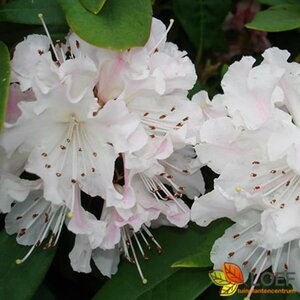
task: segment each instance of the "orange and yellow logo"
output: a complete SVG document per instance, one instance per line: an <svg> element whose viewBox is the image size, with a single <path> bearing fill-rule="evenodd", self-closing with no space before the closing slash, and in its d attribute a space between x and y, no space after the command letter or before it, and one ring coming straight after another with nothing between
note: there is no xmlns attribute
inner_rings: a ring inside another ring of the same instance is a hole
<svg viewBox="0 0 300 300"><path fill-rule="evenodd" d="M223 263L222 268L222 270L214 270L209 272L209 276L211 280L215 285L223 287L220 290L220 296L230 296L234 294L237 290L239 285L244 283L244 279L243 274L241 270L236 264L230 263Z"/></svg>

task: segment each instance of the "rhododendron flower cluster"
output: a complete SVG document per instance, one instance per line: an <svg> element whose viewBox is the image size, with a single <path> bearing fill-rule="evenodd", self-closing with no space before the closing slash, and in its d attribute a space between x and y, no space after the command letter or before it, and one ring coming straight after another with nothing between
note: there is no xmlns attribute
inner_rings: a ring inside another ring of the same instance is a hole
<svg viewBox="0 0 300 300"><path fill-rule="evenodd" d="M200 169L201 164L196 155L192 145L203 118L201 107L187 99L188 90L193 87L196 77L193 64L183 51L178 50L176 45L165 40L168 30L160 21L153 19L150 37L145 46L121 52L98 48L83 41L74 32L68 35L65 43L59 42L54 45L48 35L30 35L17 45L12 60L12 79L7 119L4 130L0 137L1 155L1 176L0 187L6 187L0 205L1 212L6 213L6 229L9 234L17 233L17 243L32 246L26 256L16 261L21 264L37 246L43 244L44 248L55 246L58 241L63 225L76 235L74 247L70 254L71 265L76 272L91 272L91 258L103 274L109 276L116 272L121 251L130 262L135 263L144 283L147 281L138 263L136 251L147 257L143 249L153 243L160 252L162 248L149 229L154 219L157 224L185 227L190 218L190 209L180 197L184 194L191 198L204 192L204 185ZM82 193L86 194L102 208L96 213L85 208L82 202Z"/></svg>
<svg viewBox="0 0 300 300"><path fill-rule="evenodd" d="M295 289L300 291L299 257L300 253L299 240L299 204L300 196L299 149L300 133L299 126L300 64L287 62L290 53L276 48L270 48L264 52L262 62L254 67L255 60L251 57L245 57L231 66L222 80L223 94L215 96L211 103L207 104L207 117L200 131L200 142L196 149L199 158L220 175L215 181L214 190L199 198L194 203L192 209L192 219L201 226L207 226L211 221L226 216L235 222L213 246L211 256L215 268L219 269L225 261L235 263L240 266L246 280L250 272L260 276L261 272L270 267L275 275L279 272L295 272L295 280L290 282ZM193 100L205 102L205 93L201 92ZM253 289L250 289L249 298Z"/></svg>

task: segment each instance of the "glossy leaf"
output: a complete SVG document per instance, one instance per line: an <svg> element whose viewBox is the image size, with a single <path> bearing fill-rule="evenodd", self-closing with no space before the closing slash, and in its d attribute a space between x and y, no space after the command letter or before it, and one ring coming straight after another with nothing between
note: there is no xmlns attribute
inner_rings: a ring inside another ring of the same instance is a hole
<svg viewBox="0 0 300 300"><path fill-rule="evenodd" d="M81 3L86 9L95 14L98 14L104 5L106 1L107 0L80 0Z"/></svg>
<svg viewBox="0 0 300 300"><path fill-rule="evenodd" d="M43 14L45 21L47 25L62 25L66 23L64 14L62 10L58 4L56 0L11 0L0 9L0 21L4 21L9 22L25 24L34 24L39 25L41 24L38 14L41 13Z"/></svg>
<svg viewBox="0 0 300 300"><path fill-rule="evenodd" d="M162 281L156 286L154 288L147 291L137 298L139 300L152 300L156 299L171 300L193 300L207 289L211 285L211 281L209 279L207 275L207 270L186 270L180 270L173 274L165 280Z"/></svg>
<svg viewBox="0 0 300 300"><path fill-rule="evenodd" d="M150 32L152 12L152 9L150 0L108 0L97 16L88 11L82 6L78 0L59 0L61 5L65 12L67 21L72 30L80 37L89 43L96 46L116 50L124 50L133 47L143 46L147 42Z"/></svg>
<svg viewBox="0 0 300 300"><path fill-rule="evenodd" d="M31 248L19 245L16 242L15 236L8 236L3 229L0 233L0 251L1 255L0 264L0 299L18 300L21 299L31 299L35 292L39 287L51 263L55 253L55 249L44 250L40 248L36 248L29 258L23 264L17 265L15 260L23 257L27 252Z"/></svg>
<svg viewBox="0 0 300 300"><path fill-rule="evenodd" d="M246 25L247 28L252 29L265 31L272 32L277 32L290 30L295 29L300 27L300 5L286 4L282 4L284 5L279 5L273 6L268 9L264 11L259 12L252 21Z"/></svg>
<svg viewBox="0 0 300 300"><path fill-rule="evenodd" d="M210 260L210 253L212 246L216 239L220 237L224 233L225 229L229 227L232 223L225 219L213 223L213 226L205 228L198 229L207 233L203 235L203 239L201 243L201 247L191 255L173 263L172 267L196 268L207 267L211 266L212 264Z"/></svg>
<svg viewBox="0 0 300 300"><path fill-rule="evenodd" d="M218 286L224 286L230 284L226 278L225 273L219 270L215 270L210 272L209 273L209 277L214 284Z"/></svg>
<svg viewBox="0 0 300 300"><path fill-rule="evenodd" d="M152 293L156 295L160 295L166 287L172 285L172 290L175 289L174 294L182 294L185 288L183 284L173 285L173 280L178 281L177 276L184 276L179 273L185 271L185 274L192 274L186 271L194 272L200 276L202 270L185 270L171 268L171 264L175 261L187 256L191 254L201 247L201 244L212 228L209 227L204 230L195 224L190 224L188 229L184 229L165 227L152 231L154 235L163 248L163 252L159 255L153 248L147 255L151 258L145 262L141 257L139 259L144 275L148 280L147 284L143 285L136 269L136 266L131 264L124 260L120 263L118 273L111 278L96 295L94 299L107 299L105 300L116 299L129 300L144 299L144 296ZM205 286L208 286L210 282L207 269L205 272ZM198 285L199 291L205 287ZM178 273L178 275L173 275Z"/></svg>
<svg viewBox="0 0 300 300"><path fill-rule="evenodd" d="M10 68L11 70L10 63L10 57L8 49L4 43L0 41L0 71L1 69L0 76L0 131L1 131L5 118L7 107L8 98L10 81Z"/></svg>
<svg viewBox="0 0 300 300"><path fill-rule="evenodd" d="M175 14L179 20L192 43L193 43L196 49L203 48L204 50L211 48L217 44L220 48L224 48L224 33L220 25L224 22L225 18L229 11L230 7L230 0L225 0L221 1L217 0L173 0L173 9Z"/></svg>
<svg viewBox="0 0 300 300"><path fill-rule="evenodd" d="M295 4L299 3L299 0L259 0L259 3L269 5L288 4Z"/></svg>
<svg viewBox="0 0 300 300"><path fill-rule="evenodd" d="M220 291L220 295L223 296L230 296L234 294L237 290L238 286L237 284L230 284L223 286Z"/></svg>
<svg viewBox="0 0 300 300"><path fill-rule="evenodd" d="M236 264L230 263L224 263L222 267L222 269L225 275L227 280L232 283L239 284L240 284L244 283L244 279L243 274L241 270Z"/></svg>

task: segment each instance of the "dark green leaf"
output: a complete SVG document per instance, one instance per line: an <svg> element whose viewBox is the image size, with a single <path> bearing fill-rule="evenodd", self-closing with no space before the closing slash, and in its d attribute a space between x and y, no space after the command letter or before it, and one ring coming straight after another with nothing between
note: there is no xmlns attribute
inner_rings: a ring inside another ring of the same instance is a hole
<svg viewBox="0 0 300 300"><path fill-rule="evenodd" d="M150 0L108 0L97 16L89 12L82 6L78 0L59 0L66 14L67 21L72 30L80 37L89 43L96 46L116 50L124 50L133 47L143 46L147 41L150 33L152 9Z"/></svg>
<svg viewBox="0 0 300 300"><path fill-rule="evenodd" d="M285 4L283 5L277 5L270 8L264 11L258 13L252 21L246 25L247 28L252 29L271 32L277 32L291 30L300 27L300 5Z"/></svg>
<svg viewBox="0 0 300 300"><path fill-rule="evenodd" d="M188 229L183 229L164 227L153 231L154 236L159 242L163 249L163 253L159 254L152 250L148 255L150 259L146 261L139 259L143 271L145 276L148 280L147 284L143 285L137 271L135 266L125 261L120 262L118 273L112 277L96 295L94 299L104 299L108 300L112 299L133 300L146 298L147 299L165 299L160 297L150 298L153 295L163 295L167 286L172 286L174 290L173 294L183 295L185 288L184 284L175 284L184 275L192 277L192 273L179 269L171 268L171 264L200 250L203 242L207 239L213 227L218 226L224 221L220 221L207 228L201 228L194 224L190 224ZM192 280L193 290L191 294L195 295L207 287L209 283L207 272L205 277L199 269L199 273L193 273L196 278L199 274L199 282L203 278L203 286L200 282L196 283L196 279ZM195 299L193 297L185 299ZM180 274L182 271L184 274Z"/></svg>
<svg viewBox="0 0 300 300"><path fill-rule="evenodd" d="M169 300L192 300L194 299L208 288L211 284L208 274L208 270L192 270L184 269L186 270L181 270L173 274L165 280L162 281L156 286L154 288L147 291L136 299L140 300L154 300L158 299Z"/></svg>
<svg viewBox="0 0 300 300"><path fill-rule="evenodd" d="M1 131L5 118L7 107L9 89L10 81L10 57L8 49L4 43L0 41L0 71L1 69L0 76L0 131Z"/></svg>
<svg viewBox="0 0 300 300"><path fill-rule="evenodd" d="M286 4L295 4L299 3L299 0L259 0L259 3L268 5L272 6L270 5Z"/></svg>
<svg viewBox="0 0 300 300"><path fill-rule="evenodd" d="M213 224L215 226L210 226L207 231L201 242L201 247L191 255L173 263L171 267L177 268L175 267L194 268L199 268L208 267L212 265L210 258L210 253L212 246L216 239L220 237L224 232L224 230L230 226L231 222L227 220L222 220L222 222L217 222Z"/></svg>
<svg viewBox="0 0 300 300"><path fill-rule="evenodd" d="M0 251L1 255L0 264L0 299L18 300L23 299L30 299L38 288L42 281L51 263L55 253L55 249L44 250L40 248L36 248L29 258L23 264L17 265L15 260L21 258L29 251L29 247L21 246L16 243L15 236L8 236L3 229L0 233Z"/></svg>
<svg viewBox="0 0 300 300"><path fill-rule="evenodd" d="M98 14L104 5L106 1L107 0L80 0L81 3L86 9L95 14Z"/></svg>
<svg viewBox="0 0 300 300"><path fill-rule="evenodd" d="M11 0L5 5L0 9L0 21L11 22L15 23L28 24L33 24L40 25L41 23L40 19L38 18L38 14L41 13L44 15L45 23L48 25L61 25L65 24L65 19L64 14L58 4L56 0Z"/></svg>
<svg viewBox="0 0 300 300"><path fill-rule="evenodd" d="M196 49L202 48L205 50L212 48L216 44L220 45L224 39L224 33L220 25L224 22L225 18L229 11L230 7L230 0L225 0L221 1L217 0L173 0L173 6L174 12L181 23L189 38L194 45Z"/></svg>

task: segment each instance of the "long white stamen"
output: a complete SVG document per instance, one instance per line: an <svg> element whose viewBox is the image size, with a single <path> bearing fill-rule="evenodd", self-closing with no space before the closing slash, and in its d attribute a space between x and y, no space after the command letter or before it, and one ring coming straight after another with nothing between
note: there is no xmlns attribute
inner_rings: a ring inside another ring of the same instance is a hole
<svg viewBox="0 0 300 300"><path fill-rule="evenodd" d="M276 256L273 269L273 274L276 275L277 270L279 263L280 258L282 253L283 247L279 248L276 252Z"/></svg>
<svg viewBox="0 0 300 300"><path fill-rule="evenodd" d="M155 46L150 52L149 54L152 54L159 46L166 37L168 33L172 27L174 22L174 19L170 19L169 25L165 33L164 34Z"/></svg>
<svg viewBox="0 0 300 300"><path fill-rule="evenodd" d="M132 245L132 241L130 235L130 234L127 230L127 228L124 228L125 232L127 235L127 239L129 242L132 254L133 254L134 260L138 270L140 276L142 280L143 284L146 284L147 283L147 279L144 276L138 261L133 244Z"/></svg>
<svg viewBox="0 0 300 300"><path fill-rule="evenodd" d="M46 25L44 20L43 15L44 14L40 13L38 15L39 19L40 19L45 31L48 38L50 42L51 47L54 53L55 57L58 62L60 62L59 59L59 58L54 45L49 32Z"/></svg>
<svg viewBox="0 0 300 300"><path fill-rule="evenodd" d="M251 287L245 299L246 300L250 300L250 298L255 288L255 286L261 274L264 269L266 263L270 256L270 251L268 251L260 268L259 271L256 276L252 286ZM263 255L265 252L264 250Z"/></svg>

